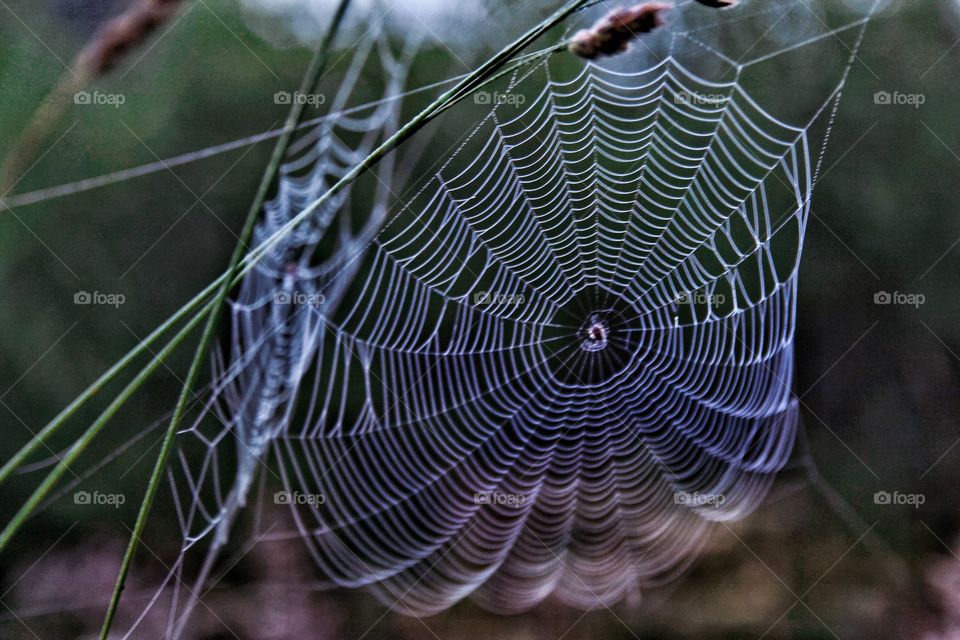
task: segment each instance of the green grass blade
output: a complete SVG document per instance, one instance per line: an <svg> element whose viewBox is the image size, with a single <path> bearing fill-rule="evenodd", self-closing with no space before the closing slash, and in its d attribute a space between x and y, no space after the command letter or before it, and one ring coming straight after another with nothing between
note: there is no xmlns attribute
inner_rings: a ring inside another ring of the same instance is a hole
<svg viewBox="0 0 960 640"><path fill-rule="evenodd" d="M126 549L100 634L101 640L105 640L109 633L127 577L171 451L175 436L214 338L222 309L241 264L242 259L248 250L247 246L270 190L276 179L286 153L304 113L305 104L294 100L282 131L249 210L227 270L209 312L203 332L158 455ZM330 48L339 29L350 0L340 0L327 33L311 61L300 88L302 94L310 93L318 83L327 63Z"/></svg>

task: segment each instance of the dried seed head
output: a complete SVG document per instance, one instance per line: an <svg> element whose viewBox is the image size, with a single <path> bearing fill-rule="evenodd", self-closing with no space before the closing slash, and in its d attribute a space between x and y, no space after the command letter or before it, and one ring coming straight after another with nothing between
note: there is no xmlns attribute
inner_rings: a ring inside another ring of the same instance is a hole
<svg viewBox="0 0 960 640"><path fill-rule="evenodd" d="M611 12L588 29L577 32L571 40L568 49L571 53L590 60L603 55L613 55L628 50L630 41L644 33L648 33L663 25L662 13L673 7L667 2L649 2L628 8L620 8Z"/></svg>
<svg viewBox="0 0 960 640"><path fill-rule="evenodd" d="M580 57L587 59L592 59L597 57L598 53L593 34L590 30L579 30L572 38L568 46L568 50L572 53Z"/></svg>
<svg viewBox="0 0 960 640"><path fill-rule="evenodd" d="M81 72L86 72L95 77L107 72L116 64L126 51L139 44L175 13L182 0L140 0L131 5L125 12L109 20L100 28L91 41L78 55L74 65Z"/></svg>

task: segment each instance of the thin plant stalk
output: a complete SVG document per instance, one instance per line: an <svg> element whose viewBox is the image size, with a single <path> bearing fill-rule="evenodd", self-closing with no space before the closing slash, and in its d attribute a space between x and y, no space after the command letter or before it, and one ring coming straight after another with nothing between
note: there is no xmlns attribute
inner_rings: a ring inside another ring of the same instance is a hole
<svg viewBox="0 0 960 640"><path fill-rule="evenodd" d="M435 100L377 148L333 185L320 197L282 226L246 257L253 262L258 261L297 226L316 213L325 203L374 166L393 150L425 126L437 116L488 82L499 77L499 72L510 59L570 15L595 0L570 0L560 9L506 47ZM555 47L547 51L552 54Z"/></svg>
<svg viewBox="0 0 960 640"><path fill-rule="evenodd" d="M234 279L240 269L242 260L248 250L247 246L270 190L277 178L284 158L305 110L305 102L294 100L286 120L283 132L275 145L271 158L249 210L223 280L210 308L206 323L159 452L126 549L100 634L101 640L107 639L127 577L171 451L176 433L215 336L222 310ZM327 64L330 49L342 22L350 0L340 0L328 30L311 61L301 84L300 93L307 94L315 89Z"/></svg>
<svg viewBox="0 0 960 640"><path fill-rule="evenodd" d="M77 458L82 454L89 444L105 425L143 383L202 320L204 314L197 314L177 334L121 392L99 416L84 435L73 444L65 455L21 507L0 534L0 551L4 548L37 506L48 494Z"/></svg>
<svg viewBox="0 0 960 640"><path fill-rule="evenodd" d="M199 309L198 313L202 315L208 314L213 302L209 300L203 307L199 306L226 281L228 274L224 273L219 276L204 289L193 297L92 383L37 433L0 468L0 485L41 446L50 440L59 429L86 403L162 336L169 331L192 311ZM550 48L519 58L482 82L472 90L478 89L532 62L549 56L566 48L568 42L562 42ZM469 95L469 90L454 97L446 104L437 109L431 116L436 117ZM231 282L231 286L237 284L241 278L255 266L255 261L245 260L244 265ZM4 545L0 545L1 552Z"/></svg>
<svg viewBox="0 0 960 640"><path fill-rule="evenodd" d="M438 98L336 183L322 196L243 258L243 266L229 270L219 276L86 389L82 394L47 425L0 470L0 483L33 452L48 439L85 403L157 339L198 306L217 288L231 287L256 265L257 261L298 224L311 215L329 199L371 168L435 117L483 86L532 61L529 56L501 69L507 60L571 14L593 0L571 0L568 4L522 36L482 66L465 77L453 88ZM22 510L0 534L0 552L4 549L12 536L29 516L31 512ZM156 368L158 363L151 362L128 386L121 395L124 403ZM211 312L218 302L219 297L206 303L190 321L190 328L195 327L197 321ZM98 433L103 424L98 419L77 441L85 445ZM54 484L44 480L42 493L38 490L38 502L44 498ZM563 48L559 45L538 53L535 57L550 55ZM175 415L178 425L183 415Z"/></svg>
<svg viewBox="0 0 960 640"><path fill-rule="evenodd" d="M41 446L45 443L75 414L77 410L98 393L135 359L142 354L159 338L165 334L214 292L221 280L219 279L209 285L167 319L93 382L78 396L37 433L0 468L0 485ZM0 551L4 545L0 543Z"/></svg>
<svg viewBox="0 0 960 640"><path fill-rule="evenodd" d="M522 58L503 68L510 58L571 14L586 5L591 0L571 0L562 8L522 36L433 102L334 185L321 197L243 259L242 263L222 274L169 318L92 384L73 402L59 414L0 470L0 482L7 478L26 458L48 439L85 403L154 342L199 306L214 290L235 285L273 245L337 193L376 164L430 121L476 90L531 61L531 57ZM68 467L104 425L157 368L162 361L200 321L224 301L219 296L204 305L166 347L135 377L101 416L78 440L69 459L64 458L45 481L0 535L0 552L35 507L49 492ZM160 475L155 472L149 487L154 496ZM182 418L182 409L171 423L173 434ZM537 54L547 56L563 48L559 45ZM209 335L212 343L212 330Z"/></svg>
<svg viewBox="0 0 960 640"><path fill-rule="evenodd" d="M35 160L43 143L70 106L81 97L80 92L92 81L103 76L118 64L131 49L144 43L149 35L167 23L177 12L182 0L139 0L129 5L124 12L106 21L94 34L88 43L82 48L58 83L42 102L0 167L0 194L6 195L14 188Z"/></svg>
<svg viewBox="0 0 960 640"><path fill-rule="evenodd" d="M222 306L230 289L230 282L240 269L246 246L268 191L274 179L302 112L302 105L295 104L287 121L284 133L278 141L274 154L249 213L244 229L211 310L199 345L158 456L121 568L100 635L101 640L107 639L130 567L172 447L172 443L194 385L213 339ZM450 105L451 101L463 98L496 73L518 53L590 0L571 0L566 5L502 50L450 90L442 95L388 139L336 183L322 196L275 233L248 257L254 263L284 236L318 210L327 201L371 168ZM325 60L326 54L349 0L341 0L325 41L311 65L304 83L304 93L308 93L315 84Z"/></svg>

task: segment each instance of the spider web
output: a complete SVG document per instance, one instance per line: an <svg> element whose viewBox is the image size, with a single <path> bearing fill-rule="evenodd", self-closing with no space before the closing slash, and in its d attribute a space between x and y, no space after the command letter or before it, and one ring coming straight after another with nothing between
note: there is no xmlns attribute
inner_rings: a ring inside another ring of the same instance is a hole
<svg viewBox="0 0 960 640"><path fill-rule="evenodd" d="M696 6L676 10L674 26L629 55L597 63L553 61L522 69L499 91L477 95L475 125L410 199L396 195L403 163L384 163L367 190L354 185L277 245L248 276L232 306L231 342L215 360L210 398L180 439L181 450L168 475L184 543L169 575L133 629L172 584L169 633L179 636L230 535L237 516L250 500L283 504L296 528L255 533L258 541L301 538L327 586L365 587L393 609L415 615L436 613L468 596L488 610L507 613L530 609L549 595L584 609L606 606L673 580L693 563L714 522L742 519L758 506L793 452L798 410L792 392L797 276L812 194L841 93L870 17L829 28L817 14L774 43L762 39L742 52L724 44L723 26L792 15L803 2L783 2L745 15L697 22ZM398 126L398 102L385 102L368 113L343 117L309 133L292 148L277 198L268 206L256 237L262 244ZM764 65L787 56L810 56L811 46L848 62L825 96L796 102L806 119L776 117L756 97L772 83ZM205 544L205 558L191 589L180 590L187 553ZM389 80L385 95L401 91L406 65L378 50ZM362 53L340 92L346 102L367 60Z"/></svg>
<svg viewBox="0 0 960 640"><path fill-rule="evenodd" d="M388 603L403 593L402 607L413 613L436 612L469 593L493 611L523 611L550 592L581 608L618 600L630 589L671 578L703 540L710 520L739 518L754 508L791 452L796 408L790 397L796 264L809 204L810 160L803 130L785 126L762 113L736 85L705 84L669 60L641 74L622 75L589 65L573 82L551 82L522 115L505 120L496 112L475 134L478 148L463 171L439 177L411 209L411 220L387 228L368 253L354 303L334 316L317 355L319 369L332 389L309 419L277 443L278 467L297 471L286 481L289 492L313 488L327 499L320 509L301 509L303 535L323 573L342 586L371 583ZM704 109L673 103L681 92L699 93L727 91L720 104ZM789 260L774 255L776 237Z"/></svg>

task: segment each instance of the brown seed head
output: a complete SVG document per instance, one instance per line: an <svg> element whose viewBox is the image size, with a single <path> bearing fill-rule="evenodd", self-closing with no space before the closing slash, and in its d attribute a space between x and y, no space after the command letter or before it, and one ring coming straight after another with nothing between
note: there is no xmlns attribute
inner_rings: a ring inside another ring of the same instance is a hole
<svg viewBox="0 0 960 640"><path fill-rule="evenodd" d="M602 18L589 29L579 31L572 38L568 48L571 53L587 59L591 59L605 55L613 55L628 50L630 41L642 34L650 32L664 24L662 14L673 6L666 2L648 2L630 7L622 7L611 12Z"/></svg>

